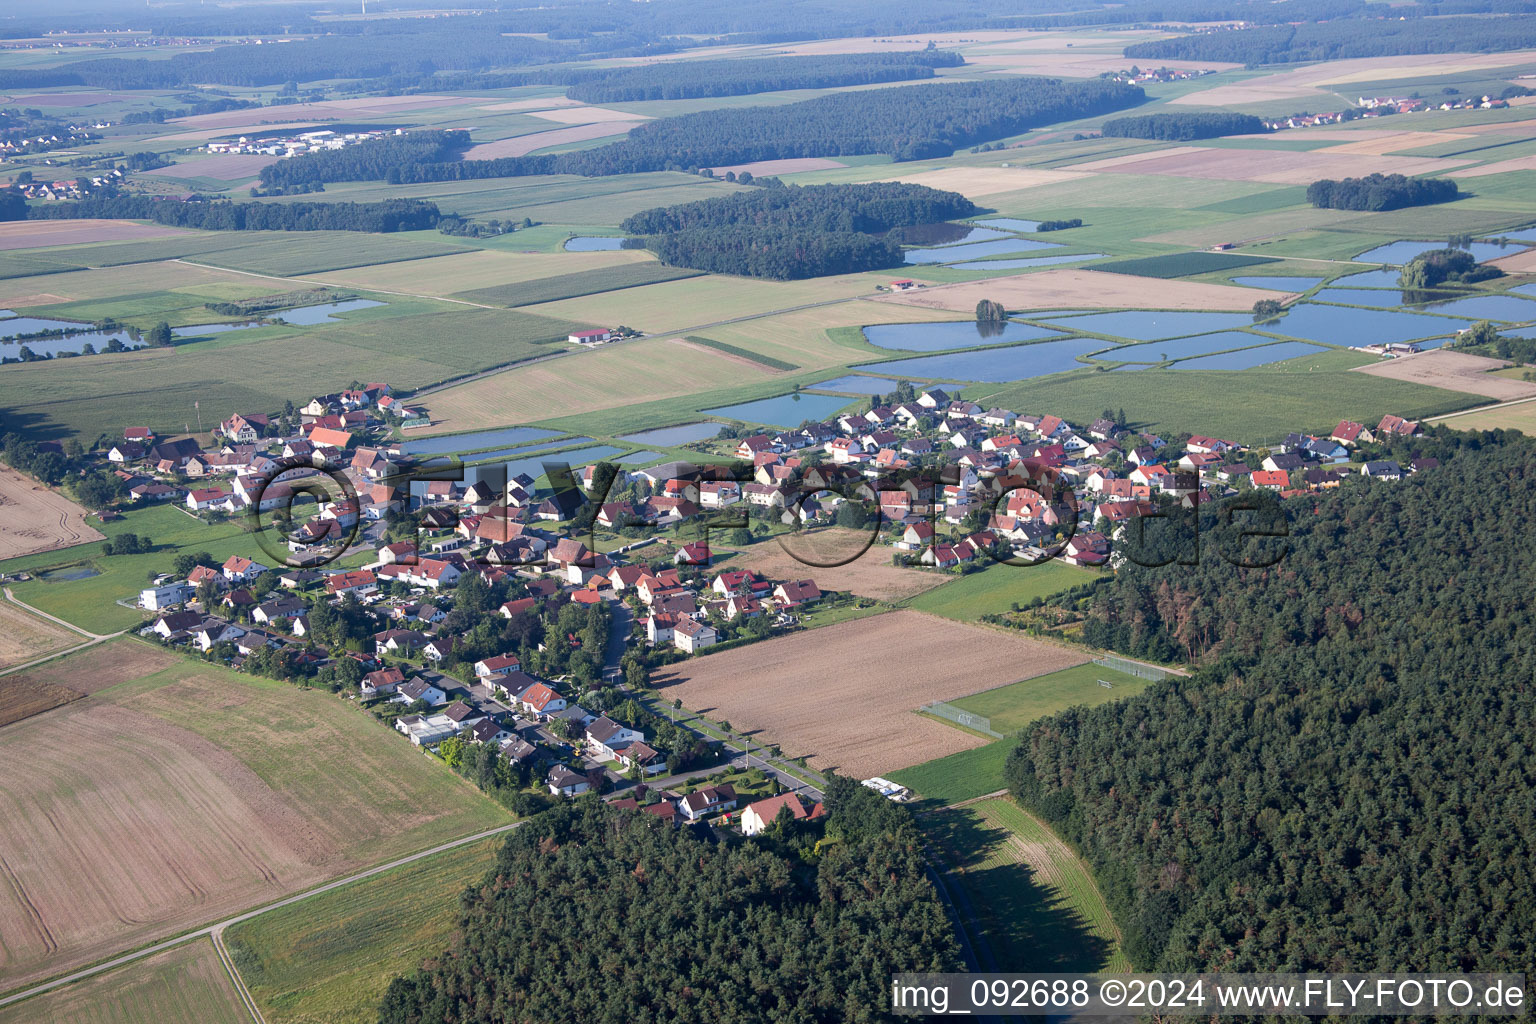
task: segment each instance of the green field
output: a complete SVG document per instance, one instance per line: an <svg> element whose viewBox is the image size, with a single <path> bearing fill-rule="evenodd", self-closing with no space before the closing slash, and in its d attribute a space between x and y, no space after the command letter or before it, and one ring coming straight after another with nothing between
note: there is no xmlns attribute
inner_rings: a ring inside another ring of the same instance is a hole
<svg viewBox="0 0 1536 1024"><path fill-rule="evenodd" d="M1148 680L1090 663L1017 682L948 702L956 707L990 718L992 730L1010 736L1031 722L1074 706L1091 706L1132 696L1151 684ZM1112 689L1102 686L1100 680L1111 681Z"/></svg>
<svg viewBox="0 0 1536 1024"><path fill-rule="evenodd" d="M209 938L199 939L0 1010L0 1024L248 1024L250 1017L235 990Z"/></svg>
<svg viewBox="0 0 1536 1024"><path fill-rule="evenodd" d="M458 922L458 898L466 887L483 879L503 841L498 838L460 847L257 917L231 928L225 935L231 956L267 1020L275 1024L358 1024L377 1019L377 1005L390 980L449 947Z"/></svg>
<svg viewBox="0 0 1536 1024"><path fill-rule="evenodd" d="M288 276L451 254L472 247L440 241L444 236L431 231L431 240L415 237L421 233L374 234L355 232L250 232L251 238L241 238L238 246L206 254L196 261L223 268L281 276Z"/></svg>
<svg viewBox="0 0 1536 1024"><path fill-rule="evenodd" d="M914 597L907 604L912 608L963 621L975 621L985 614L1008 612L1014 604L1023 605L1037 597L1045 598L1074 586L1091 582L1098 574L1097 570L1075 567L1053 560L1034 566L1018 566L995 564L981 571L968 574Z"/></svg>
<svg viewBox="0 0 1536 1024"><path fill-rule="evenodd" d="M751 351L729 343L690 334L686 340L724 353L742 358L774 370L787 371L798 370L799 366L780 359Z"/></svg>
<svg viewBox="0 0 1536 1024"><path fill-rule="evenodd" d="M1096 270L1141 276L1170 279L1273 262L1263 257L1237 255L1219 252L1192 251L1095 264Z"/></svg>
<svg viewBox="0 0 1536 1024"><path fill-rule="evenodd" d="M642 262L551 277L455 293L452 297L484 304L515 307L570 298L691 277L700 276L702 272L688 269L668 267L656 262Z"/></svg>
<svg viewBox="0 0 1536 1024"><path fill-rule="evenodd" d="M967 922L969 929L978 926L1001 971L1082 972L1126 972L1131 966L1119 948L1119 931L1087 867L1061 840L1009 798L995 798L925 816L923 830L944 850L950 880L964 889L977 920Z"/></svg>
<svg viewBox="0 0 1536 1024"><path fill-rule="evenodd" d="M935 806L968 800L1007 788L1003 776L1004 764L1015 743L1009 739L1004 739L886 774L888 778L912 790L922 798L919 807Z"/></svg>

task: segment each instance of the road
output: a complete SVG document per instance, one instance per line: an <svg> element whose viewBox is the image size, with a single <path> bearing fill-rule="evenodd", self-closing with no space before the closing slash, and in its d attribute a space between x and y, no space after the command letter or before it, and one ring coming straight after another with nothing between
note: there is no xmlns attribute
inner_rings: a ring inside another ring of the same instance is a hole
<svg viewBox="0 0 1536 1024"><path fill-rule="evenodd" d="M291 905L396 868L472 843L507 832L524 823L518 821L445 843L272 902L193 931L143 947L88 967L0 998L0 1008L108 971L205 936L212 938L217 948L222 946L222 935L227 928L271 911Z"/></svg>
<svg viewBox="0 0 1536 1024"><path fill-rule="evenodd" d="M29 612L72 631L97 641L107 640L121 635L128 630L124 630L109 634L99 634L91 632L41 610L16 598L9 587L4 587L4 595L8 600Z"/></svg>

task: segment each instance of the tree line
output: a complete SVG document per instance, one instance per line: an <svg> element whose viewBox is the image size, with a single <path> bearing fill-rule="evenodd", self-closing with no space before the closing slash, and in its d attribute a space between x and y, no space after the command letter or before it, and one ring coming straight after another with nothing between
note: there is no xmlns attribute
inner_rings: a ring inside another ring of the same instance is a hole
<svg viewBox="0 0 1536 1024"><path fill-rule="evenodd" d="M705 839L636 811L615 809L590 797L556 807L512 831L488 875L461 895L459 931L454 947L389 985L379 1012L380 1024L471 1024L494 1021L621 1020L708 1024L784 1022L856 1024L899 1020L888 1006L892 972L955 970L959 962L952 930L925 874L921 836L908 811L848 779L835 777L827 783L825 820L795 823L784 815L756 839Z"/></svg>
<svg viewBox="0 0 1536 1024"><path fill-rule="evenodd" d="M663 62L594 74L568 88L567 97L589 103L608 103L743 95L782 90L827 88L932 78L936 67L959 67L965 62L958 52L936 50L887 53L842 54Z"/></svg>
<svg viewBox="0 0 1536 1024"><path fill-rule="evenodd" d="M1197 666L1189 678L1171 677L1124 701L1063 712L1025 728L1005 768L1011 789L1085 855L1109 901L1136 967L1153 970L1496 970L1530 962L1536 926L1536 852L1528 825L1536 816L1536 756L1529 739L1536 726L1536 598L1528 584L1536 552L1524 539L1536 507L1536 445L1514 433L1464 434L1436 427L1429 436L1395 441L1383 454L1434 456L1443 464L1398 483L1355 481L1335 491L1287 501L1287 554L1266 568L1239 569L1216 557L1154 569L1128 563L1089 596L1085 641L1129 653L1188 659Z"/></svg>
<svg viewBox="0 0 1536 1024"><path fill-rule="evenodd" d="M1267 130L1264 121L1253 115L1223 112L1193 112L1131 116L1110 119L1104 123L1100 133L1104 136L1177 141L1212 138L1230 135L1263 133Z"/></svg>
<svg viewBox="0 0 1536 1024"><path fill-rule="evenodd" d="M212 230L253 230L390 232L425 229L435 226L440 215L435 203L406 199L362 203L344 202L284 204L184 201L137 196L113 195L27 208L25 218L34 220L98 218L150 220L164 225Z"/></svg>
<svg viewBox="0 0 1536 1024"><path fill-rule="evenodd" d="M1219 61L1255 65L1335 60L1349 58L1447 52L1503 52L1536 46L1536 16L1525 14L1496 17L1470 16L1402 19L1395 9L1391 18L1349 19L1210 32L1134 44L1123 49L1127 58Z"/></svg>
<svg viewBox="0 0 1536 1024"><path fill-rule="evenodd" d="M260 181L266 189L349 181L381 180L399 184L401 166L457 160L471 144L469 133L459 130L426 129L371 139L341 149L316 152L270 164L260 170Z"/></svg>
<svg viewBox="0 0 1536 1024"><path fill-rule="evenodd" d="M1326 179L1315 181L1308 186L1306 198L1313 207L1362 211L1380 211L1453 201L1460 195L1457 184L1449 179L1411 178L1401 174L1384 174L1377 172L1360 178Z"/></svg>

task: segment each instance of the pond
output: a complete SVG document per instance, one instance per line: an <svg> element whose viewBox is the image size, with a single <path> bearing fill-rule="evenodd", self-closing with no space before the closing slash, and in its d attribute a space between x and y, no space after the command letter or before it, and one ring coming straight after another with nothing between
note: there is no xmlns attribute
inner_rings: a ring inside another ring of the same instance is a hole
<svg viewBox="0 0 1536 1024"><path fill-rule="evenodd" d="M1241 370L1328 351L1324 347L1297 342L1282 342L1256 348L1194 358L1175 364L1174 369L1234 370Z"/></svg>
<svg viewBox="0 0 1536 1024"><path fill-rule="evenodd" d="M1090 339L1071 338L1060 340L967 352L943 354L863 366L862 369L888 374L947 378L956 380L998 383L1032 378L1083 367L1075 358L1105 346L1103 342Z"/></svg>
<svg viewBox="0 0 1536 1024"><path fill-rule="evenodd" d="M385 305L383 302L365 299L354 299L337 302L327 303L282 310L271 315L273 319L280 319L291 325L309 326L332 322L336 319L331 314L348 312Z"/></svg>
<svg viewBox="0 0 1536 1024"><path fill-rule="evenodd" d="M618 250L622 248L623 237L577 236L569 239L565 242L563 247L566 251L579 252L606 251Z"/></svg>
<svg viewBox="0 0 1536 1024"><path fill-rule="evenodd" d="M953 269L978 270L997 270L1039 267L1060 264L1078 262L1101 258L1107 255L1103 253L1087 253L1083 254L1065 254L1032 258L1006 259L952 264Z"/></svg>
<svg viewBox="0 0 1536 1024"><path fill-rule="evenodd" d="M21 358L21 350L24 346L36 356L55 356L65 353L80 354L88 343L98 352L103 351L114 340L118 341L124 349L136 349L144 347L147 343L142 340L134 341L124 330L110 333L92 332L65 337L38 338L9 342L0 342L0 358L14 360Z"/></svg>
<svg viewBox="0 0 1536 1024"><path fill-rule="evenodd" d="M1311 297L1312 301L1321 302L1329 302L1377 308L1394 308L1401 304L1403 293L1397 290L1345 288L1343 287L1329 287L1319 291Z"/></svg>
<svg viewBox="0 0 1536 1024"><path fill-rule="evenodd" d="M100 571L92 566L86 565L61 568L43 571L36 574L37 578L49 583L78 581L100 575Z"/></svg>
<svg viewBox="0 0 1536 1024"><path fill-rule="evenodd" d="M172 329L172 335L177 338L205 337L235 331L256 328L264 325L257 322L246 322L244 323L217 323L189 325Z"/></svg>
<svg viewBox="0 0 1536 1024"><path fill-rule="evenodd" d="M1404 265L1421 253L1446 248L1445 243L1436 241L1397 241L1368 250L1353 257L1353 261ZM1517 245L1503 246L1488 242L1473 242L1468 249L1479 263L1524 251L1522 246Z"/></svg>
<svg viewBox="0 0 1536 1024"><path fill-rule="evenodd" d="M1325 279L1318 277L1244 276L1231 278L1233 283L1249 287L1296 292L1305 292Z"/></svg>
<svg viewBox="0 0 1536 1024"><path fill-rule="evenodd" d="M984 257L1047 249L1062 248L1059 244L1016 238L1006 238L970 244L908 250L903 261L908 264L930 264L979 259Z"/></svg>
<svg viewBox="0 0 1536 1024"><path fill-rule="evenodd" d="M1014 218L991 218L974 221L973 223L1015 232L1036 232L1041 222L1033 220Z"/></svg>
<svg viewBox="0 0 1536 1024"><path fill-rule="evenodd" d="M971 321L871 325L862 329L870 344L886 349L923 352L944 351L984 345L1037 340L1059 335L1060 331L1009 321L984 323Z"/></svg>
<svg viewBox="0 0 1536 1024"><path fill-rule="evenodd" d="M510 427L469 433L438 436L411 441L402 446L402 453L415 456L444 454L452 452L464 452L496 446L516 445L563 436L561 432L529 427Z"/></svg>
<svg viewBox="0 0 1536 1024"><path fill-rule="evenodd" d="M1408 312L1368 310L1349 307L1303 303L1294 307L1277 321L1265 324L1265 329L1273 333L1314 341L1350 346L1410 341L1441 335L1449 335L1469 325L1466 321Z"/></svg>
<svg viewBox="0 0 1536 1024"><path fill-rule="evenodd" d="M983 241L1008 237L1008 232L967 224L937 223L921 225L897 227L887 232L886 237L893 241L907 245L940 246Z"/></svg>
<svg viewBox="0 0 1536 1024"><path fill-rule="evenodd" d="M71 330L88 329L91 325L85 322L42 318L12 316L0 321L0 338L12 338L18 335L30 334L48 330Z"/></svg>
<svg viewBox="0 0 1536 1024"><path fill-rule="evenodd" d="M660 459L664 457L663 453L647 450L640 450L618 457L612 461L621 464L638 464Z"/></svg>
<svg viewBox="0 0 1536 1024"><path fill-rule="evenodd" d="M484 462L512 457L526 457L531 458L541 452L550 451L549 447L539 447L531 448L524 447L511 447L465 454L459 457L465 461ZM577 436L562 439L561 445L574 444L593 441L591 437Z"/></svg>
<svg viewBox="0 0 1536 1024"><path fill-rule="evenodd" d="M1502 335L1531 339L1536 339L1536 326L1519 328L1499 331Z"/></svg>
<svg viewBox="0 0 1536 1024"><path fill-rule="evenodd" d="M895 390L899 381L860 374L849 374L838 378L807 386L818 389L855 395L885 395Z"/></svg>
<svg viewBox="0 0 1536 1024"><path fill-rule="evenodd" d="M806 420L823 421L850 403L848 399L841 397L800 393L784 395L717 408L703 410L706 414L724 416L735 419L774 426L793 427Z"/></svg>
<svg viewBox="0 0 1536 1024"><path fill-rule="evenodd" d="M533 454L515 461L488 463L464 467L462 471L462 484L466 487L485 479L494 485L499 483L494 474L505 466L505 480L526 473L537 480L544 472L543 465L545 461L566 463L574 471L585 465L624 450L610 445L598 445L572 451L539 455ZM428 480L413 480L410 485L412 497L419 499L426 494Z"/></svg>
<svg viewBox="0 0 1536 1024"><path fill-rule="evenodd" d="M1395 269L1384 269L1358 274L1336 279L1334 284L1341 286L1381 288L1398 288L1400 281L1400 271Z"/></svg>
<svg viewBox="0 0 1536 1024"><path fill-rule="evenodd" d="M1185 312L1153 311L1127 311L1096 314L1074 318L1070 323L1070 329L1146 341L1185 336L1208 331L1241 328L1254 322L1251 313Z"/></svg>
<svg viewBox="0 0 1536 1024"><path fill-rule="evenodd" d="M1536 298L1536 283L1517 286L1508 290L1512 293L1515 293Z"/></svg>
<svg viewBox="0 0 1536 1024"><path fill-rule="evenodd" d="M1427 312L1431 312L1469 317L1476 319L1496 320L1518 323L1525 323L1536 320L1536 301L1511 295L1482 295L1466 297L1447 302L1439 302L1423 308Z"/></svg>
<svg viewBox="0 0 1536 1024"><path fill-rule="evenodd" d="M1150 363L1179 359L1270 343L1273 339L1241 331L1226 331L1205 335L1163 340L1119 347L1098 354L1095 358L1110 361L1128 361Z"/></svg>
<svg viewBox="0 0 1536 1024"><path fill-rule="evenodd" d="M644 445L674 446L715 438L725 424L713 421L701 421L643 431L621 436L622 440Z"/></svg>

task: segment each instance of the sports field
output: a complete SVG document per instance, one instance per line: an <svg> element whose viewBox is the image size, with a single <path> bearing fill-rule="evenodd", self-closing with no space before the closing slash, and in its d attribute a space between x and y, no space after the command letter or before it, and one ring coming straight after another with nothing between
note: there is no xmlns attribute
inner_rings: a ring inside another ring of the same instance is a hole
<svg viewBox="0 0 1536 1024"><path fill-rule="evenodd" d="M0 836L0 856L10 884L0 891L0 988L14 987L371 864L506 821L505 812L376 722L331 695L234 673L122 639L50 665L50 676L67 681L109 652L125 680L62 708L0 729L0 758L11 766L0 809L9 826Z"/></svg>
<svg viewBox="0 0 1536 1024"><path fill-rule="evenodd" d="M1092 706L1133 696L1150 684L1147 680L1091 663L1076 666L949 701L953 706L989 718L994 731L1010 735L1031 722L1074 706Z"/></svg>

